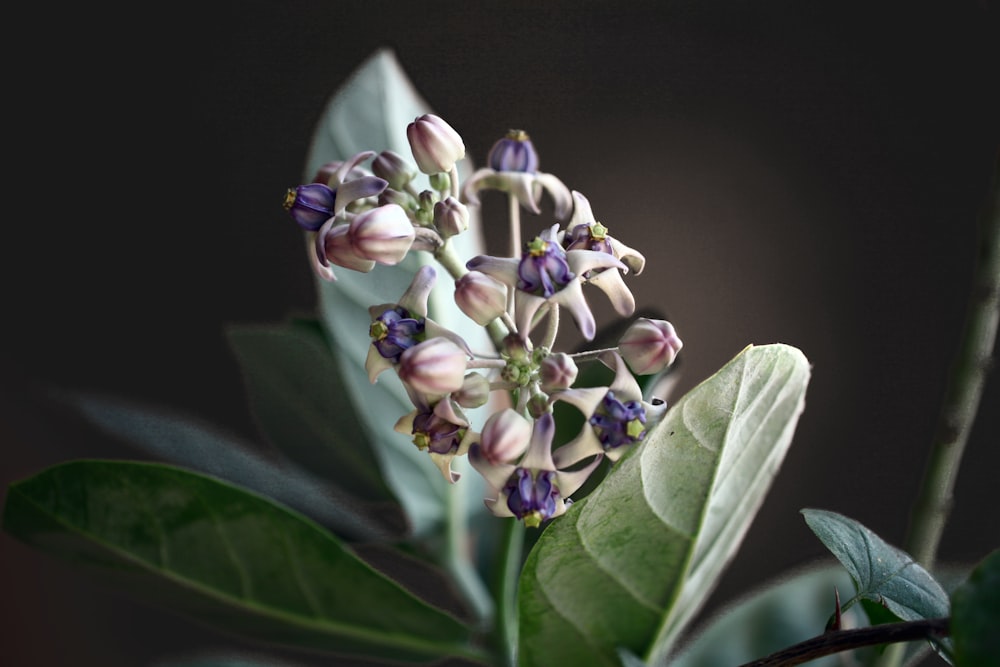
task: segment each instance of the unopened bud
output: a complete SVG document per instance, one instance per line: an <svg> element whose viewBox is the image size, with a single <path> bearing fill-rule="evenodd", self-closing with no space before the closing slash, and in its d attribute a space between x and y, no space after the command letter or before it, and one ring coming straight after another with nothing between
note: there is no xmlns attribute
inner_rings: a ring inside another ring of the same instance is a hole
<svg viewBox="0 0 1000 667"><path fill-rule="evenodd" d="M507 297L507 286L486 274L476 271L470 271L456 281L454 297L457 304L464 314L481 326L485 326L505 312Z"/></svg>
<svg viewBox="0 0 1000 667"><path fill-rule="evenodd" d="M407 137L415 160L420 171L426 174L432 174L450 171L458 160L465 156L465 147L461 136L444 120L434 114L423 114L407 126Z"/></svg>
<svg viewBox="0 0 1000 667"><path fill-rule="evenodd" d="M570 388L577 378L578 368L573 358L564 353L549 354L539 365L539 377L542 389L547 392Z"/></svg>
<svg viewBox="0 0 1000 667"><path fill-rule="evenodd" d="M462 407L470 409L480 407L488 401L490 392L489 379L478 373L469 373L465 376L463 384L460 390L452 394L452 398Z"/></svg>
<svg viewBox="0 0 1000 667"><path fill-rule="evenodd" d="M517 460L526 449L530 441L532 426L526 419L510 408L506 408L490 416L485 423L481 433L481 444L480 451L486 460L492 465L504 463L512 463Z"/></svg>
<svg viewBox="0 0 1000 667"><path fill-rule="evenodd" d="M398 369L399 378L418 392L431 395L444 395L461 390L464 384L467 361L466 353L452 341L442 337L434 337L402 352Z"/></svg>
<svg viewBox="0 0 1000 667"><path fill-rule="evenodd" d="M355 217L350 224L348 235L353 249L359 256L382 264L393 265L401 261L409 250L415 237L413 226L403 209L396 205L389 204L372 209Z"/></svg>
<svg viewBox="0 0 1000 667"><path fill-rule="evenodd" d="M653 320L639 317L628 329L619 341L619 352L632 371L640 375L647 375L659 372L672 364L683 345L670 322L663 320Z"/></svg>
<svg viewBox="0 0 1000 667"><path fill-rule="evenodd" d="M378 154L372 162L372 173L388 182L390 188L397 190L403 190L408 183L415 177L416 173L403 157L393 151L385 150Z"/></svg>
<svg viewBox="0 0 1000 667"><path fill-rule="evenodd" d="M469 209L455 197L450 196L434 204L434 225L443 238L448 238L466 231L469 225Z"/></svg>

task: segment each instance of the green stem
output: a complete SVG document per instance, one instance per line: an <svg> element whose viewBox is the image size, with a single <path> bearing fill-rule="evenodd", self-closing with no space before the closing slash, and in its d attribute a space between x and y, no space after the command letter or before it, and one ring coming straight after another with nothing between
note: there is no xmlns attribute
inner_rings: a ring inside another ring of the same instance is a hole
<svg viewBox="0 0 1000 667"><path fill-rule="evenodd" d="M496 620L495 631L496 649L501 659L500 665L507 667L516 667L516 657L518 621L516 602L517 589L520 572L524 539L524 525L519 521L512 518L505 520L496 571L497 575L494 584L494 598L496 602Z"/></svg>
<svg viewBox="0 0 1000 667"><path fill-rule="evenodd" d="M933 568L939 543L949 514L954 486L960 463L980 402L995 342L1000 312L1000 164L996 164L988 201L981 220L979 253L972 294L963 338L951 374L930 455L914 509L904 549L928 570Z"/></svg>
<svg viewBox="0 0 1000 667"><path fill-rule="evenodd" d="M510 257L521 257L521 233L520 210L520 205L515 194L511 193L508 198L509 200L509 228Z"/></svg>

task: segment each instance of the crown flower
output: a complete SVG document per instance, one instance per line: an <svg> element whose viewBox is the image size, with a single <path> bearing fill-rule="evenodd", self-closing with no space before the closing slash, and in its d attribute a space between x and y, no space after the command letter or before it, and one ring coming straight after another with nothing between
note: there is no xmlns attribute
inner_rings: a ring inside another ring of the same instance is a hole
<svg viewBox="0 0 1000 667"><path fill-rule="evenodd" d="M564 220L573 208L573 200L569 188L556 176L538 171L539 161L538 155L527 133L522 130L512 129L494 144L488 155L488 167L477 170L462 188L462 198L466 203L476 206L480 205L479 192L485 190L494 190L506 192L515 196L521 206L535 214L540 214L539 204L543 192L547 192L554 202L554 212L557 219Z"/></svg>
<svg viewBox="0 0 1000 667"><path fill-rule="evenodd" d="M595 336L596 323L582 292L583 276L592 271L609 268L624 269L625 265L611 254L589 250L564 250L559 242L558 223L527 244L521 258L502 258L482 255L469 260L466 265L469 270L482 272L515 289L515 308L518 331L525 335L530 333L540 307L548 303L559 305L569 310L582 334L589 340Z"/></svg>
<svg viewBox="0 0 1000 667"><path fill-rule="evenodd" d="M610 387L572 388L554 393L552 398L572 404L583 413L587 421L579 435L554 453L555 464L561 467L570 466L583 459L595 455L605 455L613 462L618 460L630 446L642 441L650 429L666 412L666 403L657 399L650 403L643 400L641 389L620 355L615 352L605 352L600 358L604 363L615 371L615 377Z"/></svg>
<svg viewBox="0 0 1000 667"><path fill-rule="evenodd" d="M432 405L422 399L418 399L419 405L412 411L398 420L394 427L397 432L412 436L414 445L419 449L427 452L448 483L456 483L459 479L461 474L451 470L451 461L457 456L465 455L476 436L458 404L446 396Z"/></svg>
<svg viewBox="0 0 1000 667"><path fill-rule="evenodd" d="M523 459L518 463L491 463L485 450L487 443L474 443L469 450L469 462L485 479L495 497L486 499L486 506L495 515L501 517L516 517L529 527L538 527L542 522L563 514L570 503L569 496L580 488L600 462L600 456L579 470L565 471L557 469L552 457L551 446L555 431L555 424L551 413L544 413L534 421ZM504 443L509 450L515 450L524 444ZM519 429L518 436L523 436L525 429Z"/></svg>

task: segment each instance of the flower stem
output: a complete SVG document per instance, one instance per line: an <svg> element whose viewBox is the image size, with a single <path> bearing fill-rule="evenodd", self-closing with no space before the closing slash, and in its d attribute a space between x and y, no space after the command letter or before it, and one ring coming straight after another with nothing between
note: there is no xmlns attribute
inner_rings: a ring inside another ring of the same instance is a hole
<svg viewBox="0 0 1000 667"><path fill-rule="evenodd" d="M501 658L501 666L506 667L516 667L516 656L518 621L516 602L517 587L521 568L522 552L524 541L524 526L520 521L509 519L504 521L504 525L496 571L497 575L494 584L494 598L496 602L496 622L495 629L496 649Z"/></svg>
<svg viewBox="0 0 1000 667"><path fill-rule="evenodd" d="M520 210L520 205L515 194L511 193L509 196L509 221L510 257L521 257L521 233Z"/></svg>
<svg viewBox="0 0 1000 667"><path fill-rule="evenodd" d="M949 634L949 618L936 618L884 624L868 627L847 630L831 631L807 640L761 659L746 663L740 667L790 667L814 660L824 656L867 646L891 643L895 646L897 642L906 642L944 637Z"/></svg>
<svg viewBox="0 0 1000 667"><path fill-rule="evenodd" d="M917 500L914 505L905 550L927 569L932 570L951 504L953 490L962 455L979 406L996 338L1000 311L1000 162L995 167L992 186L980 225L980 240L978 261L963 338L951 374L931 451Z"/></svg>

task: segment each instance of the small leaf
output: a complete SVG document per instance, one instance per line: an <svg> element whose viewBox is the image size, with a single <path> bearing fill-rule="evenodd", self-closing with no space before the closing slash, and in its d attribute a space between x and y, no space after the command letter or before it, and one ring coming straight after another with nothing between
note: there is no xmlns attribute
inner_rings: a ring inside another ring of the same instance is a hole
<svg viewBox="0 0 1000 667"><path fill-rule="evenodd" d="M872 600L883 605L900 619L904 621L945 617L949 612L948 596L939 583L906 553L890 545L857 521L831 511L804 508L802 512L808 525L821 541L845 567L857 586L857 597ZM852 603L847 601L845 608Z"/></svg>
<svg viewBox="0 0 1000 667"><path fill-rule="evenodd" d="M951 599L952 613L950 628L953 645L953 655L955 667L979 667L987 665L1000 665L1000 592L1000 550L995 550L976 566L966 582L960 585L954 592Z"/></svg>
<svg viewBox="0 0 1000 667"><path fill-rule="evenodd" d="M4 511L4 529L19 539L58 555L97 566L124 589L220 628L257 640L339 654L421 661L440 656L476 654L467 644L468 630L453 617L425 603L368 566L318 525L264 498L215 479L161 464L106 461L75 461L56 466L10 486Z"/></svg>
<svg viewBox="0 0 1000 667"><path fill-rule="evenodd" d="M651 665L663 659L678 636L706 599L723 569L735 552L783 458L804 403L810 365L799 350L782 344L747 348L722 369L681 399L640 446L617 462L600 486L545 529L529 556L520 579L520 655L523 666L559 664L618 665L617 650L623 648L643 656Z"/></svg>
<svg viewBox="0 0 1000 667"><path fill-rule="evenodd" d="M218 477L279 501L301 512L343 535L358 539L386 539L400 536L406 532L405 518L395 503L363 500L346 493L291 462L267 459L248 444L191 416L114 397L54 391L53 397L58 403L68 406L100 430L159 460Z"/></svg>

